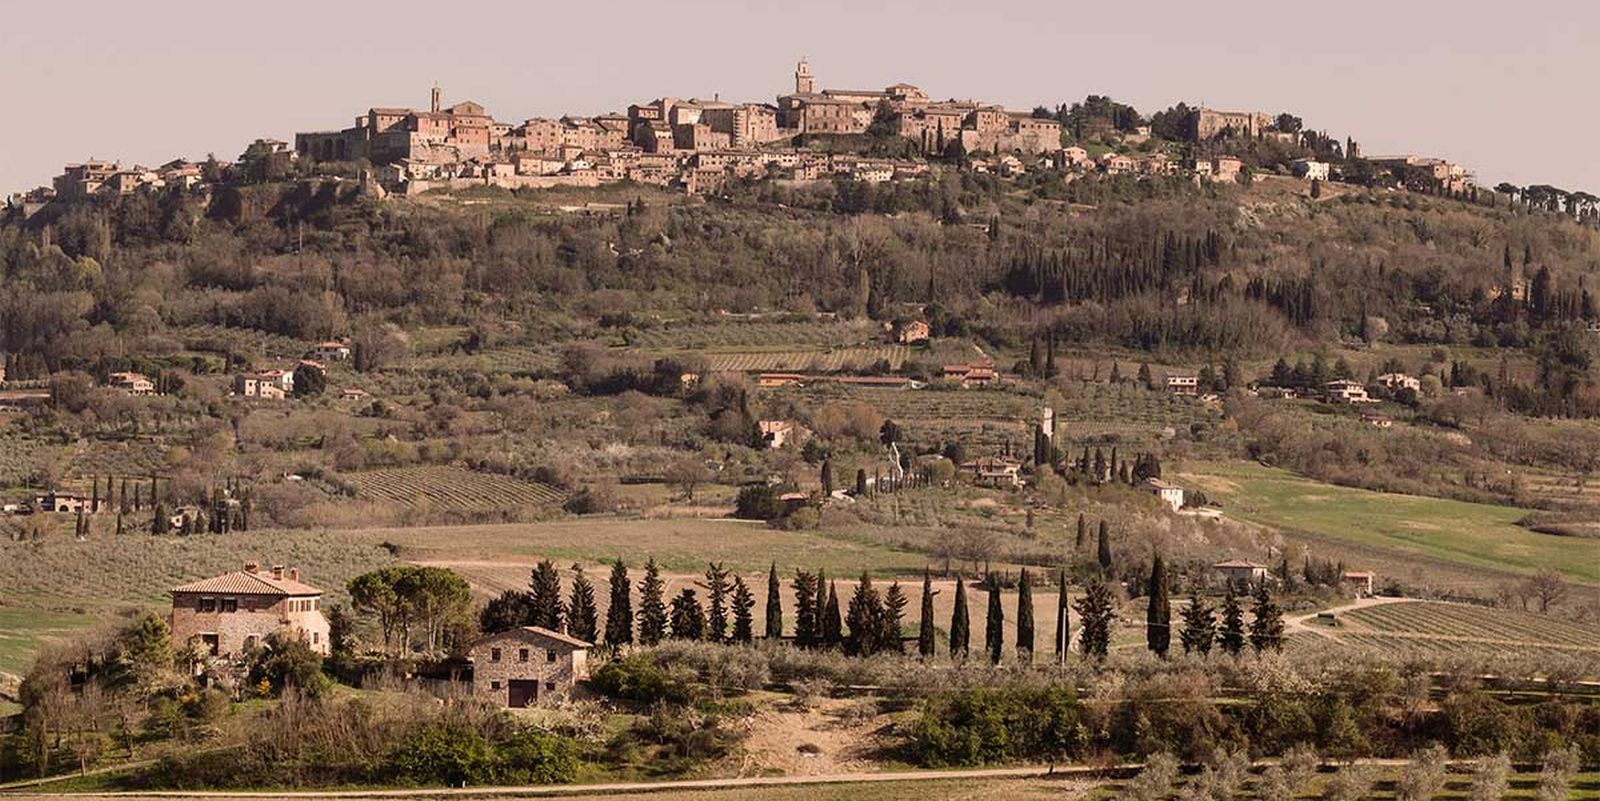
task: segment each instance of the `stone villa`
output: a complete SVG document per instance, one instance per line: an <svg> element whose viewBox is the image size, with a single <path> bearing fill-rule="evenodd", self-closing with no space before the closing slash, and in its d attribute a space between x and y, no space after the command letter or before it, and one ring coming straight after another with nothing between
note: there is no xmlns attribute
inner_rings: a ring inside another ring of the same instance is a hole
<svg viewBox="0 0 1600 801"><path fill-rule="evenodd" d="M268 635L282 630L303 635L312 649L324 655L329 654L329 625L321 610L322 590L301 582L298 569L275 566L268 570L249 562L243 569L172 588L171 636L175 647L182 648L191 643L199 643L214 657L237 658L263 642Z"/></svg>

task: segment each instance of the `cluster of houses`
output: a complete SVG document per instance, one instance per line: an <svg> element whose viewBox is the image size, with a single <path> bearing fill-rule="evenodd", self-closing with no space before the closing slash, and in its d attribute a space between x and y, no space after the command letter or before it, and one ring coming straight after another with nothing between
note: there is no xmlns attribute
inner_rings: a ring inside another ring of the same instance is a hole
<svg viewBox="0 0 1600 801"><path fill-rule="evenodd" d="M1245 589L1259 585L1273 583L1277 579L1266 565L1247 560L1226 560L1212 564L1213 574L1223 583L1238 589ZM1339 575L1339 584L1343 590L1357 598L1373 597L1375 590L1375 573L1368 571L1346 571Z"/></svg>

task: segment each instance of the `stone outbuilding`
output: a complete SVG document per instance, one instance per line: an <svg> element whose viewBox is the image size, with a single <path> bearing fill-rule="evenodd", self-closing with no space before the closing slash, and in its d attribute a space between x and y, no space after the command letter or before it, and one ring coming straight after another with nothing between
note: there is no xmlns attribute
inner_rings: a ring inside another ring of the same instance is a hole
<svg viewBox="0 0 1600 801"><path fill-rule="evenodd" d="M587 656L594 644L538 626L526 626L484 636L473 642L470 653L473 666L473 695L506 707L521 708L540 705L569 695L577 682L588 679Z"/></svg>

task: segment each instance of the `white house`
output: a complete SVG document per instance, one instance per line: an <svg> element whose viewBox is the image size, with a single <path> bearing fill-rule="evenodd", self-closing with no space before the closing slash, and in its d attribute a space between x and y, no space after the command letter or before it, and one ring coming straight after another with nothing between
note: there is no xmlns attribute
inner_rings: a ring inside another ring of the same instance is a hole
<svg viewBox="0 0 1600 801"><path fill-rule="evenodd" d="M1154 494L1164 503L1171 507L1174 512L1181 510L1184 500L1184 492L1182 488L1164 481L1158 478L1147 478L1137 486L1140 490Z"/></svg>
<svg viewBox="0 0 1600 801"><path fill-rule="evenodd" d="M1291 167L1296 176L1305 179L1327 181L1329 177L1330 169L1329 163L1305 159L1300 159L1292 162Z"/></svg>

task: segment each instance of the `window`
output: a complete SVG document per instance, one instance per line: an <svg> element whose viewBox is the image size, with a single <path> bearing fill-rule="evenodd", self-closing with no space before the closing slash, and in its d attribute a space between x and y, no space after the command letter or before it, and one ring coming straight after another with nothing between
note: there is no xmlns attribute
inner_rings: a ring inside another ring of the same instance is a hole
<svg viewBox="0 0 1600 801"><path fill-rule="evenodd" d="M556 689L554 681L545 681L545 689L548 691L553 691Z"/></svg>
<svg viewBox="0 0 1600 801"><path fill-rule="evenodd" d="M529 649L525 648L520 648L518 655L518 662L528 662L530 657Z"/></svg>
<svg viewBox="0 0 1600 801"><path fill-rule="evenodd" d="M311 640L313 644L320 644L320 632L312 632Z"/></svg>
<svg viewBox="0 0 1600 801"><path fill-rule="evenodd" d="M212 598L201 598L198 603L198 611L203 612L215 612L217 607L216 599Z"/></svg>
<svg viewBox="0 0 1600 801"><path fill-rule="evenodd" d="M496 680L491 682L491 690L497 691L501 690L502 686L500 681Z"/></svg>
<svg viewBox="0 0 1600 801"><path fill-rule="evenodd" d="M546 661L550 663L556 662L557 658L557 652L553 649L546 649Z"/></svg>
<svg viewBox="0 0 1600 801"><path fill-rule="evenodd" d="M500 648L491 648L490 661L493 662L497 662L501 661L502 653Z"/></svg>
<svg viewBox="0 0 1600 801"><path fill-rule="evenodd" d="M220 611L224 613L234 613L238 611L238 599L234 598L225 598L221 600L221 607Z"/></svg>

